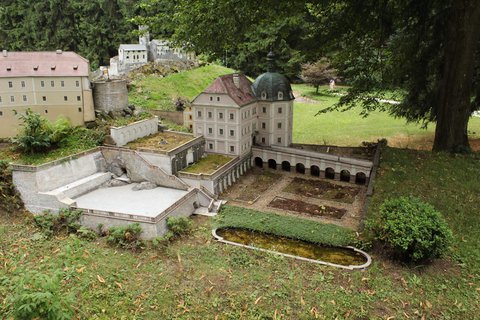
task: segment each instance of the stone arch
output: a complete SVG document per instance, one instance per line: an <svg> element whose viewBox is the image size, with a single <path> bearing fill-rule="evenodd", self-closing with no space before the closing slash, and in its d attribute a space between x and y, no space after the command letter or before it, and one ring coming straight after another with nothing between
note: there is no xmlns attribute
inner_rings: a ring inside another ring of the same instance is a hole
<svg viewBox="0 0 480 320"><path fill-rule="evenodd" d="M362 185L366 184L366 174L362 172L358 172L355 176L355 183L358 184Z"/></svg>
<svg viewBox="0 0 480 320"><path fill-rule="evenodd" d="M333 168L329 167L328 166L325 170L325 178L330 179L335 179L335 170Z"/></svg>
<svg viewBox="0 0 480 320"><path fill-rule="evenodd" d="M346 182L350 182L351 176L349 171L347 170L341 170L340 175L340 180Z"/></svg>
<svg viewBox="0 0 480 320"><path fill-rule="evenodd" d="M305 174L305 165L302 163L297 163L295 167L296 168L296 172L298 173Z"/></svg>
<svg viewBox="0 0 480 320"><path fill-rule="evenodd" d="M269 159L268 162L268 167L272 169L276 169L275 170L277 169L277 164L275 160L273 159Z"/></svg>
<svg viewBox="0 0 480 320"><path fill-rule="evenodd" d="M320 175L320 168L318 166L314 165L313 164L310 168L310 172L312 176L315 176L319 177Z"/></svg>
<svg viewBox="0 0 480 320"><path fill-rule="evenodd" d="M263 160L259 157L255 157L254 162L255 162L255 166L261 168L263 168Z"/></svg>
<svg viewBox="0 0 480 320"><path fill-rule="evenodd" d="M291 171L291 167L290 162L286 161L283 161L281 167L282 165L282 170L285 171L291 172L289 171Z"/></svg>

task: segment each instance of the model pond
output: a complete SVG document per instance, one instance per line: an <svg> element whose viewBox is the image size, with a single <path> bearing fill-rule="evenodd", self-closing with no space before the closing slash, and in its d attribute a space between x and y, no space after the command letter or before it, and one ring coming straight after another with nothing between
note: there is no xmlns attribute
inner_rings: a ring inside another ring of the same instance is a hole
<svg viewBox="0 0 480 320"><path fill-rule="evenodd" d="M213 234L219 241L230 244L273 253L311 262L348 269L362 269L368 267L371 262L370 256L364 252L352 247L336 247L324 246L309 242L250 230L241 228L223 228L214 230Z"/></svg>

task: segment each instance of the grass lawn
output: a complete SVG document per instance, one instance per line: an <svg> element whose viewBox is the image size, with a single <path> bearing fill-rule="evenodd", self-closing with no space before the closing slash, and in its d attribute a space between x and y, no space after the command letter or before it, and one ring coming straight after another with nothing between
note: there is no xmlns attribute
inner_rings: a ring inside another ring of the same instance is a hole
<svg viewBox="0 0 480 320"><path fill-rule="evenodd" d="M301 95L311 99L313 103L295 103L294 110L293 141L296 143L340 145L345 146L358 146L363 141L375 141L382 138L386 138L391 146L406 148L430 149L433 141L435 126L430 124L427 130L423 129L419 125L411 123L407 125L404 119L394 118L385 112L374 111L366 119L360 116L361 107L344 112L331 112L316 116L319 110L326 108L338 102L338 96L327 94L324 87L317 96L314 88L304 85L293 85L293 90ZM469 128L471 133L470 138L480 138L480 118L471 118Z"/></svg>
<svg viewBox="0 0 480 320"><path fill-rule="evenodd" d="M227 163L232 160L232 158L224 155L216 154L209 154L196 163L182 170L182 171L190 173L203 174L211 174Z"/></svg>
<svg viewBox="0 0 480 320"><path fill-rule="evenodd" d="M480 213L478 169L479 155L465 157L387 148L383 155L375 192L370 208L370 217L374 218L380 203L386 198L399 195L412 194L430 202L443 213L454 232L455 241L450 259L436 261L432 266L413 268L399 265L373 252L373 265L364 272L351 272L299 261L265 253L216 243L211 236L212 221L207 218L197 216L193 233L175 241L163 249L148 248L138 254L107 246L103 239L90 242L71 236L60 236L47 240L40 237L30 218L14 217L0 214L0 313L8 320L11 307L7 298L12 296L20 279L34 271L49 275L58 273L60 277L60 289L63 297L71 293L74 297L72 305L79 319L216 319L386 319L477 319L480 312ZM264 228L275 228L275 218L259 213L226 206L219 223L254 225ZM278 226L292 232L300 230L295 221ZM300 232L306 237L323 237L307 227Z"/></svg>
<svg viewBox="0 0 480 320"><path fill-rule="evenodd" d="M176 133L170 132L158 132L158 133L138 139L127 144L126 147L134 149L140 149L138 148L146 149L164 151L169 151L195 138L190 135L184 135Z"/></svg>
<svg viewBox="0 0 480 320"><path fill-rule="evenodd" d="M25 154L14 148L13 144L9 143L3 146L0 146L0 159L19 164L32 165L37 165L52 161L91 149L96 147L103 142L103 133L97 130L90 130L79 127L72 129L71 133L60 143L58 148L49 150L49 151L43 153Z"/></svg>
<svg viewBox="0 0 480 320"><path fill-rule="evenodd" d="M194 69L173 74L164 77L160 77L153 75L138 78L133 81L129 94L129 102L137 106L147 109L155 109L169 111L175 111L175 100L179 97L190 101L203 91L207 87L219 76L224 74L233 73L232 69L213 64Z"/></svg>

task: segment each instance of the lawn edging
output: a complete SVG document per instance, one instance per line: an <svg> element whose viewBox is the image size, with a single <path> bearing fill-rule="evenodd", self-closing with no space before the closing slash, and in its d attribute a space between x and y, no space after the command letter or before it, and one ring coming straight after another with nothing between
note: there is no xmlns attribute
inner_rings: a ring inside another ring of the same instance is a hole
<svg viewBox="0 0 480 320"><path fill-rule="evenodd" d="M326 224L310 220L281 215L233 206L224 205L212 224L214 228L237 227L292 238L329 246L348 246L355 243L355 236L354 231L331 224Z"/></svg>

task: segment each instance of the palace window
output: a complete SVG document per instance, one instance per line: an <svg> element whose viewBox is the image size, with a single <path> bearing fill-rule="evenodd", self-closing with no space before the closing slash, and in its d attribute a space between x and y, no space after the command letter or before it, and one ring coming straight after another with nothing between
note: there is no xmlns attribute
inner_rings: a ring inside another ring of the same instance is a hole
<svg viewBox="0 0 480 320"><path fill-rule="evenodd" d="M280 129L282 128L282 124L280 121L277 125L277 128Z"/></svg>
<svg viewBox="0 0 480 320"><path fill-rule="evenodd" d="M14 82L10 81L8 83L9 88L12 88L13 87L13 83Z"/></svg>
<svg viewBox="0 0 480 320"><path fill-rule="evenodd" d="M234 114L232 113L230 113L230 120L234 120Z"/></svg>
<svg viewBox="0 0 480 320"><path fill-rule="evenodd" d="M77 101L81 101L81 96L77 96Z"/></svg>
<svg viewBox="0 0 480 320"><path fill-rule="evenodd" d="M23 101L26 102L27 100L27 96L25 95L23 95Z"/></svg>
<svg viewBox="0 0 480 320"><path fill-rule="evenodd" d="M219 129L219 134L222 135L224 134L224 130L223 129Z"/></svg>
<svg viewBox="0 0 480 320"><path fill-rule="evenodd" d="M235 134L234 135L234 130L230 130L230 136L234 136Z"/></svg>
<svg viewBox="0 0 480 320"><path fill-rule="evenodd" d="M223 114L221 111L219 114L219 119L223 119Z"/></svg>
<svg viewBox="0 0 480 320"><path fill-rule="evenodd" d="M278 113L281 114L282 113L282 109L280 106L278 109Z"/></svg>
<svg viewBox="0 0 480 320"><path fill-rule="evenodd" d="M64 101L68 101L68 97L66 96L64 96Z"/></svg>
<svg viewBox="0 0 480 320"><path fill-rule="evenodd" d="M235 152L235 147L234 146L230 146L230 152L233 152L231 153Z"/></svg>
<svg viewBox="0 0 480 320"><path fill-rule="evenodd" d="M26 85L25 81L21 81L21 87L24 88L25 88Z"/></svg>
<svg viewBox="0 0 480 320"><path fill-rule="evenodd" d="M262 122L262 129L266 129L266 123L264 122Z"/></svg>
<svg viewBox="0 0 480 320"><path fill-rule="evenodd" d="M282 141L281 137L278 137L277 140L278 143L281 143Z"/></svg>
<svg viewBox="0 0 480 320"><path fill-rule="evenodd" d="M212 112L208 112L208 118L212 118Z"/></svg>
<svg viewBox="0 0 480 320"><path fill-rule="evenodd" d="M278 94L278 98L279 100L283 100L283 92L279 91Z"/></svg>

